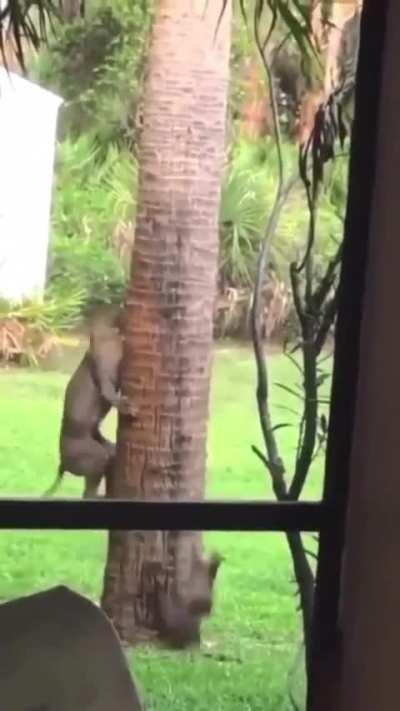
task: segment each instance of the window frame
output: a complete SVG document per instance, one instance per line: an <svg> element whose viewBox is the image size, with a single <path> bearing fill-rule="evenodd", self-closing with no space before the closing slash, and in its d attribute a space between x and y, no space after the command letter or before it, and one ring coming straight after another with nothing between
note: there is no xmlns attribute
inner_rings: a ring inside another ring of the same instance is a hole
<svg viewBox="0 0 400 711"><path fill-rule="evenodd" d="M331 524L331 516L329 510L323 502L225 501L176 501L84 500L68 499L46 500L3 498L0 502L0 530L126 530L247 531L286 531L299 530L316 532Z"/></svg>
<svg viewBox="0 0 400 711"><path fill-rule="evenodd" d="M378 150L377 133L380 105L381 78L385 40L385 28L389 0L364 0L362 13L353 138L351 149L351 174L349 187L335 344L335 353L330 420L323 494L321 501L282 502L270 501L201 501L157 502L109 500L41 499L0 498L0 530L164 530L280 532L300 531L320 533L317 569L311 674L307 709L314 709L312 689L318 685L316 659L336 650L340 635L338 616L342 558L350 473L350 464L360 355L359 344L375 171Z"/></svg>

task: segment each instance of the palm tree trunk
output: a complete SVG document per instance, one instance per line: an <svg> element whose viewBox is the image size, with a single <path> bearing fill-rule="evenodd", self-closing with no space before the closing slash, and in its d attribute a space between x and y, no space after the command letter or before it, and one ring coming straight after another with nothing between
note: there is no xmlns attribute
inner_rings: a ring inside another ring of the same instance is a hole
<svg viewBox="0 0 400 711"><path fill-rule="evenodd" d="M363 0L331 1L326 1L326 12L329 12L329 24L322 24L322 13L324 4L316 0L311 0L310 8L312 31L324 66L323 78L313 77L308 77L309 88L304 95L300 105L298 128L298 138L300 145L304 145L308 140L314 125L315 115L320 105L338 85L339 73L339 64L343 33L346 23L359 11Z"/></svg>
<svg viewBox="0 0 400 711"><path fill-rule="evenodd" d="M325 96L329 96L333 89L338 86L340 77L340 65L343 36L347 23L361 10L362 0L347 0L347 3L339 2L335 2L332 7L332 11L330 19L332 24L330 28L326 51L325 80ZM358 50L358 41L355 44ZM351 48L354 52L356 48Z"/></svg>
<svg viewBox="0 0 400 711"><path fill-rule="evenodd" d="M64 20L68 22L72 22L77 19L84 17L84 0L62 0L61 5L61 13Z"/></svg>
<svg viewBox="0 0 400 711"><path fill-rule="evenodd" d="M123 390L140 410L135 423L119 421L116 469L108 494L115 497L138 499L196 499L204 497L208 407L218 247L218 217L224 153L230 45L230 7L227 8L216 35L220 3L200 0L159 0L153 27L150 56L144 91L143 125L140 143L140 172L137 221L132 264L132 281L126 295L126 348L123 369ZM178 590L181 596L190 589L193 542L199 548L200 540L196 534L125 533L113 532L110 536L102 604L122 638L130 642L158 634L160 626L157 607L157 590Z"/></svg>
<svg viewBox="0 0 400 711"><path fill-rule="evenodd" d="M300 102L298 125L298 140L301 146L306 144L313 128L314 124L315 115L324 98L324 93L323 84L314 67L310 67L310 74L306 78L307 88ZM324 51L326 47L328 28L324 25L323 20L324 12L332 12L332 2L329 0L325 3L318 0L310 0L308 10L312 35L311 39L317 52L322 60L324 59ZM329 7L325 11L325 5Z"/></svg>

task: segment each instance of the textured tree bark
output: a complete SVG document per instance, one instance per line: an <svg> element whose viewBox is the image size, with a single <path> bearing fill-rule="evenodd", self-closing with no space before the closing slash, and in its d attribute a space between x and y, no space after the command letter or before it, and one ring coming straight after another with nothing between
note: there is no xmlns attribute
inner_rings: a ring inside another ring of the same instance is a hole
<svg viewBox="0 0 400 711"><path fill-rule="evenodd" d="M330 8L329 25L323 25L321 11L321 3L316 0L311 0L310 7L312 30L324 63L323 78L309 77L309 86L302 99L299 112L298 131L298 140L301 145L306 144L314 125L315 115L321 102L327 98L334 88L338 86L339 72L339 64L343 31L346 24L360 9L363 0L333 1Z"/></svg>
<svg viewBox="0 0 400 711"><path fill-rule="evenodd" d="M306 144L313 128L315 115L319 106L324 99L323 85L320 78L312 67L310 73L306 78L307 88L302 97L300 103L297 130L299 144L302 145ZM310 0L308 10L314 47L321 57L324 57L324 51L326 47L326 37L328 30L323 23L323 9L319 0ZM332 12L332 8L330 8L330 13Z"/></svg>
<svg viewBox="0 0 400 711"><path fill-rule="evenodd" d="M74 21L76 19L84 17L84 0L62 0L61 6L62 16L65 21L70 22Z"/></svg>
<svg viewBox="0 0 400 711"><path fill-rule="evenodd" d="M325 94L327 97L338 84L340 80L340 64L344 31L348 22L361 10L362 0L347 0L347 3L339 2L335 2L332 7L331 20L332 26L330 27L326 50L325 81L324 86ZM348 49L351 54L358 52L358 42L356 37L353 38L354 46ZM356 33L358 36L359 30Z"/></svg>
<svg viewBox="0 0 400 711"><path fill-rule="evenodd" d="M217 269L220 187L224 156L230 46L230 10L229 3L215 37L221 3L190 0L160 0L154 21L147 74L144 87L143 124L140 142L140 178L137 221L132 263L132 281L126 296L126 346L123 367L123 390L140 410L134 423L119 421L116 470L108 495L121 498L166 499L195 499L204 497L209 386L212 348L212 331ZM157 590L188 589L193 542L199 547L201 542L197 534L125 533L114 532L110 536L102 604L123 639L131 642L157 635L159 624L156 600Z"/></svg>

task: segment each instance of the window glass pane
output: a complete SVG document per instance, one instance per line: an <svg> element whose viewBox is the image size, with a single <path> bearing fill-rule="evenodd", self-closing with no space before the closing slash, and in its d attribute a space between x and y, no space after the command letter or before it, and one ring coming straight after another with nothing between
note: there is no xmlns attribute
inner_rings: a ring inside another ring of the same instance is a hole
<svg viewBox="0 0 400 711"><path fill-rule="evenodd" d="M283 534L246 534L213 533L204 535L204 549L208 554L214 551L225 557L216 575L213 596L214 609L201 625L201 648L174 650L145 642L126 650L128 660L149 708L162 711L170 705L183 711L214 709L281 711L290 709L289 692L295 698L300 709L304 708L305 679L300 615L296 612L297 600L287 543ZM96 532L3 532L0 538L0 552L2 563L0 598L4 602L63 584L97 602L101 599L108 535ZM127 637L133 633L130 617L133 613L135 586L132 574L135 555L115 546L106 576L106 597L103 605L114 620L117 629ZM147 558L147 573L142 573L141 583L146 589L146 574L154 574L164 539L158 533L136 534ZM185 575L186 555L195 540L191 534L179 534L167 544L178 545L180 552L176 560L181 582ZM198 567L187 573L193 584L188 588L180 587L181 599L186 601L190 595L204 593ZM308 535L303 537L309 549L316 546ZM118 565L120 578L116 579Z"/></svg>
<svg viewBox="0 0 400 711"><path fill-rule="evenodd" d="M265 452L256 404L256 371L253 351L250 346L233 344L229 346L218 345L215 354L212 387L211 412L208 443L208 466L207 495L211 497L274 499L270 474L251 448L255 445L263 454ZM280 454L287 471L288 483L294 471L301 424L303 401L295 394L300 392L303 378L299 368L301 357L297 354L290 359L276 346L269 352L267 361L269 372L271 417ZM315 457L311 465L304 491L304 499L317 500L321 496L324 468L324 447L316 445ZM321 390L320 397L329 398L330 391L330 376ZM325 359L324 368L329 376L332 368L332 357ZM323 403L320 407L326 418L328 414L328 404Z"/></svg>
<svg viewBox="0 0 400 711"><path fill-rule="evenodd" d="M86 345L83 340L79 347L64 347L59 354L53 354L45 370L25 369L13 369L1 373L2 397L0 403L0 495L5 496L42 496L55 481L59 459L58 447L64 394L70 373L77 367ZM269 474L265 466L251 449L254 444L264 452L254 396L255 368L251 347L234 344L228 346L216 345L214 355L207 448L208 452L205 491L206 498L257 499L274 498ZM293 364L281 352L274 352L269 359L271 387L271 412L275 425L286 425L276 431L281 454L289 473L293 471L298 441L301 404L290 392L272 384L281 383L294 391L301 383L301 375ZM316 453L305 488L305 498L318 499L321 492L324 462L324 447L322 443ZM67 497L81 497L84 486L84 478L66 473L54 496ZM103 433L111 440L115 440L117 419L114 411L107 418L102 428ZM322 388L324 395L329 395L329 380ZM331 358L324 365L328 372L331 367ZM185 486L193 486L198 489L197 483L189 481ZM327 405L321 404L321 412L327 413ZM99 489L104 492L104 483Z"/></svg>
<svg viewBox="0 0 400 711"><path fill-rule="evenodd" d="M272 497L270 476L261 457L269 459L257 414L255 369L250 326L254 293L261 293L258 312L259 340L266 348L269 377L268 412L288 483L300 458L307 472L299 472L296 496L320 497L328 411L331 338L346 198L349 140L337 146L351 125L360 13L353 2L331 3L321 45L321 73L305 78L301 48L309 46L309 38L294 37L285 15L277 19L267 47L274 79L270 87L254 36L238 10L226 3L223 17L216 1L202 14L184 4L166 17L144 5L127 10L123 0L86 10L84 2L66 0L62 32L27 60L29 85L16 76L12 88L4 80L0 94L3 134L0 179L0 297L0 363L19 367L2 375L0 413L0 495L41 495L52 483L58 468L58 438L66 383L88 345L88 318L129 295L123 327L125 358L121 382L123 406L96 369L96 383L113 411L104 426L104 433L115 442L116 406L139 409L136 424L122 426L116 469L107 493L127 497L172 494L175 498L213 496L241 499ZM80 456L65 447L64 466L87 476L110 470L110 449L98 440L79 444ZM312 225L304 181L296 173L301 149L313 134L327 150L311 149L303 165L307 177L325 176L314 186L316 229L306 248ZM288 191L273 235L263 242L279 182L280 168ZM325 110L322 135L313 132L317 107L334 96L343 111ZM68 475L55 495L81 495L84 480ZM264 242L270 246L257 290L258 256ZM282 165L279 165L273 117L275 105L280 128ZM80 380L79 410L88 421L87 398ZM14 47L6 45L10 67L19 67ZM23 364L36 361L49 372L22 370ZM211 395L208 403L210 352L214 351ZM297 299L290 272L290 264L297 264ZM308 377L297 370L307 350ZM319 35L322 25L315 16L307 24ZM71 431L82 433L82 422L75 417ZM306 402L317 406L303 418ZM316 154L324 164L310 165ZM281 355L284 344L293 357ZM214 42L217 25L220 42ZM204 459L208 449L207 477Z"/></svg>

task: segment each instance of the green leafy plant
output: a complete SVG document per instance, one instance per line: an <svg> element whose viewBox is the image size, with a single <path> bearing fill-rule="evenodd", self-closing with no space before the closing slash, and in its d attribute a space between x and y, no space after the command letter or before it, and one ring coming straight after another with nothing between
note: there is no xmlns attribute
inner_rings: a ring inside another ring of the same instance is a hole
<svg viewBox="0 0 400 711"><path fill-rule="evenodd" d="M54 248L50 276L50 283L54 293L61 297L70 288L76 289L80 288L83 296L82 307L85 311L89 306L96 304L120 302L123 294L125 278L121 262L116 254L108 247L98 240L93 239L71 239L59 234Z"/></svg>
<svg viewBox="0 0 400 711"><path fill-rule="evenodd" d="M101 153L92 134L84 134L76 139L69 136L57 146L56 179L53 225L56 231L71 237L83 236L102 240L109 243L114 224L120 220L134 220L137 176L137 165L135 160L127 150L122 151L114 145L110 145L104 156Z"/></svg>
<svg viewBox="0 0 400 711"><path fill-rule="evenodd" d="M151 15L151 3L139 4L131 0L108 2L91 9L84 20L77 20L70 24L57 23L54 37L48 45L31 64L31 76L58 93L66 100L60 114L61 135L80 136L84 131L94 134L101 149L106 151L111 143L118 143L121 147L134 144L136 136L135 120L140 91L145 49Z"/></svg>
<svg viewBox="0 0 400 711"><path fill-rule="evenodd" d="M43 300L27 299L19 303L15 303L0 299L0 361L7 362L15 362L21 364L37 365L39 361L47 356L52 349L58 345L64 334L80 324L82 308L84 301L84 292L76 288L71 288L63 294L57 293L50 287Z"/></svg>
<svg viewBox="0 0 400 711"><path fill-rule="evenodd" d="M71 286L82 290L84 296L83 305L85 309L94 303L111 303L121 300L125 282L125 270L115 240L116 231L128 231L135 218L135 200L137 177L137 163L127 150L123 151L111 144L103 157L95 139L91 134L84 134L76 139L69 136L58 146L57 156L53 222L48 275L49 284L58 293L62 293Z"/></svg>
<svg viewBox="0 0 400 711"><path fill-rule="evenodd" d="M257 252L276 188L277 175L272 138L256 142L240 141L233 147L222 190L220 218L221 250L220 266L221 270L221 282L237 287L253 284ZM337 240L341 238L344 200L347 184L348 157L344 155L335 162L321 198L318 219L318 238L315 248L314 258L317 266L323 267L334 253ZM306 236L308 215L300 183L291 192L277 229L277 239L271 247L270 258L279 277L288 283L288 263L297 257ZM295 173L297 164L296 147L287 141L282 143L284 165L288 173Z"/></svg>
<svg viewBox="0 0 400 711"><path fill-rule="evenodd" d="M222 189L220 220L221 249L220 270L221 281L235 286L250 284L252 281L260 233L265 220L266 208L262 182L254 172L237 168L234 164Z"/></svg>

